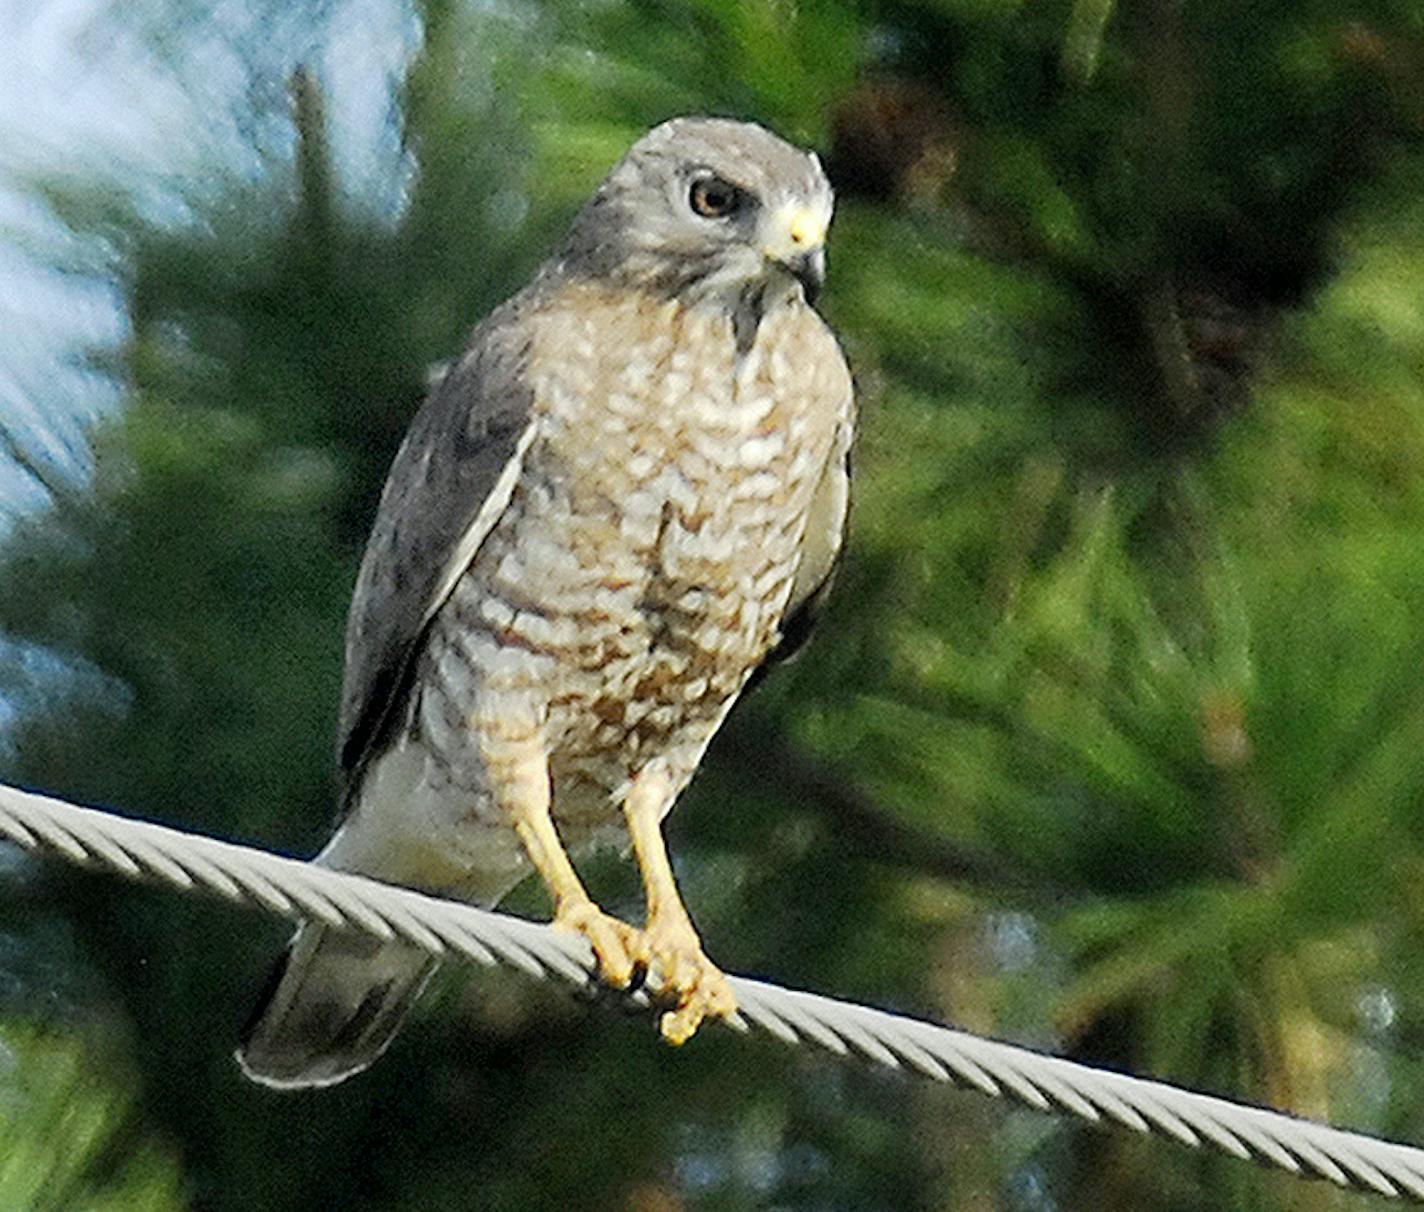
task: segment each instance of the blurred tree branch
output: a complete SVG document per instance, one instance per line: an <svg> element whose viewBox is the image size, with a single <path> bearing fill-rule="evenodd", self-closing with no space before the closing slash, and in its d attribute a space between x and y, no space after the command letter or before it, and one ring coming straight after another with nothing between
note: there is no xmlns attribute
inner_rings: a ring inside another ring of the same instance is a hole
<svg viewBox="0 0 1424 1212"><path fill-rule="evenodd" d="M1039 872L1030 870L984 848L925 833L901 823L834 768L815 757L782 732L760 720L729 723L713 749L717 760L735 767L740 778L775 787L781 794L815 813L829 832L877 862L969 886L998 898L1006 897L1037 903L1061 899L1070 889Z"/></svg>

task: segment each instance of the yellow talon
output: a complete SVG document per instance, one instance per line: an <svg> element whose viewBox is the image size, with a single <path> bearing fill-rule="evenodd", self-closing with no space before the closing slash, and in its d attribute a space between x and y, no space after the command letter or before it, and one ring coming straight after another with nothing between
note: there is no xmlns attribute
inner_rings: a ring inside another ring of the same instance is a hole
<svg viewBox="0 0 1424 1212"><path fill-rule="evenodd" d="M619 989L627 988L631 984L637 963L635 957L642 949L641 932L606 913L590 900L583 900L561 904L555 914L553 925L557 928L581 935L589 942L597 959L600 978L609 985Z"/></svg>
<svg viewBox="0 0 1424 1212"><path fill-rule="evenodd" d="M665 1012L660 1021L660 1032L669 1045L680 1046L692 1037L706 1018L729 1019L737 1010L736 998L724 974L713 968L695 988L681 999L676 1010Z"/></svg>
<svg viewBox="0 0 1424 1212"><path fill-rule="evenodd" d="M706 956L699 939L688 922L675 920L664 924L652 924L640 935L633 959L648 971L649 984L658 994L675 1001L675 1008L664 1013L660 1021L660 1033L670 1044L681 1045L691 1038L706 1018L730 1018L737 1010L736 998L726 977Z"/></svg>

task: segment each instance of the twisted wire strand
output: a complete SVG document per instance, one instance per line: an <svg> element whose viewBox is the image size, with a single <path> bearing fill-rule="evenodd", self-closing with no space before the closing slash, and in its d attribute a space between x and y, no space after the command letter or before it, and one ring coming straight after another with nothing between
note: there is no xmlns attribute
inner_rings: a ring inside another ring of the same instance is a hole
<svg viewBox="0 0 1424 1212"><path fill-rule="evenodd" d="M739 1030L751 1024L788 1043L812 1043L840 1056L856 1053L873 1062L1013 1099L1040 1111L1069 1113L1088 1121L1163 1135L1189 1146L1206 1146L1346 1187L1424 1204L1424 1150L1041 1053L896 1014L735 976L730 978L740 1006ZM0 835L30 850L53 854L85 867L110 869L133 880L165 882L186 891L204 891L297 920L311 918L385 939L399 938L440 957L460 956L487 966L508 965L532 975L586 984L596 967L586 941L539 924L226 842L0 785Z"/></svg>

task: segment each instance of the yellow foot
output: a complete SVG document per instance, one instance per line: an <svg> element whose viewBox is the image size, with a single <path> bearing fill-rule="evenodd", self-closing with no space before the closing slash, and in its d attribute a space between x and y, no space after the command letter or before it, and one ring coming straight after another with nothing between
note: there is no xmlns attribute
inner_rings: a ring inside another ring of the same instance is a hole
<svg viewBox="0 0 1424 1212"><path fill-rule="evenodd" d="M705 1018L730 1018L737 1010L736 998L726 977L706 956L699 939L690 924L679 922L663 925L651 924L636 940L633 957L635 963L646 969L650 986L660 995L676 1001L675 1009L665 1012L660 1021L661 1034L670 1044L681 1045L693 1036Z"/></svg>
<svg viewBox="0 0 1424 1212"><path fill-rule="evenodd" d="M627 988L632 981L635 970L635 957L642 950L641 932L606 913L589 899L558 906L552 924L557 928L582 935L591 945L598 963L599 973L604 982L618 989Z"/></svg>

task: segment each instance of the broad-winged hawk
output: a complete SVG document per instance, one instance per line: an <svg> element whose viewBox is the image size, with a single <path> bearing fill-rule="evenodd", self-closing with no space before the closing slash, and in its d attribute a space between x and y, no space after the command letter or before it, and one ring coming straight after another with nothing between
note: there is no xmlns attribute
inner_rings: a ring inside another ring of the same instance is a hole
<svg viewBox="0 0 1424 1212"><path fill-rule="evenodd" d="M804 635L806 616L824 592L842 541L853 411L851 378L836 340L811 306L821 282L833 194L817 160L753 124L691 117L661 124L634 145L576 217L565 243L524 288L476 327L467 352L432 389L393 462L350 607L340 724L345 820L317 862L490 906L532 869L548 884L557 923L589 938L606 981L621 987L647 969L676 1005L662 1017L663 1034L680 1043L708 1016L728 1016L736 1004L723 974L707 960L674 883L660 825L752 672ZM249 1077L276 1086L328 1085L366 1067L384 1050L436 965L427 954L309 923L302 926L245 1034L238 1058ZM646 887L647 925L635 930L591 902L569 858L607 841L632 845Z"/></svg>

